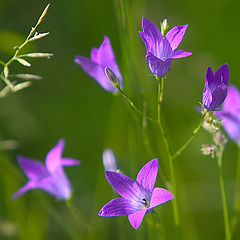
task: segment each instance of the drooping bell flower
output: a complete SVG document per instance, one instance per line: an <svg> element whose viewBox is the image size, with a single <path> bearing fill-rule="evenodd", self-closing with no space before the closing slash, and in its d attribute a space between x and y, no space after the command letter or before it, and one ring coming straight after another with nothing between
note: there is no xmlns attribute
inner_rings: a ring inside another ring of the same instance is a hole
<svg viewBox="0 0 240 240"><path fill-rule="evenodd" d="M147 19L143 17L142 20L142 25L143 31L139 31L140 35L146 46L147 53L146 58L149 62L149 67L152 73L157 76L161 77L165 75L169 70L171 64L171 60L173 59L187 57L193 54L190 52L186 52L182 50L176 50L183 38L188 25L178 26L173 28L167 32L166 36L162 36L161 32L152 22Z"/></svg>
<svg viewBox="0 0 240 240"><path fill-rule="evenodd" d="M227 96L223 104L222 109L221 111L216 111L215 113L217 117L223 121L223 126L229 137L235 142L240 144L240 93L238 89L234 86L232 85L228 87L228 91Z"/></svg>
<svg viewBox="0 0 240 240"><path fill-rule="evenodd" d="M116 191L122 198L116 198L107 203L99 212L99 216L108 217L119 216L123 216L127 215L131 225L136 229L139 227L145 215L146 214L152 211L152 209L158 205L162 204L174 198L172 194L168 190L161 188L154 188L158 170L158 159L154 159L149 162L143 166L143 168L139 172L135 181L123 174L115 172L110 171L106 171L106 177L109 182Z"/></svg>
<svg viewBox="0 0 240 240"><path fill-rule="evenodd" d="M229 80L229 69L227 64L224 64L217 70L215 74L213 72L211 68L209 67L206 74L205 85L204 91L203 94L202 102L205 108L209 111L213 111L218 110L219 106L223 103L227 95L227 88Z"/></svg>
<svg viewBox="0 0 240 240"><path fill-rule="evenodd" d="M103 43L101 44L99 48L92 48L91 52L91 56L90 59L86 57L82 56L76 56L74 61L83 68L83 70L99 83L105 90L113 92L117 91L117 89L113 86L112 82L108 79L105 73L105 68L108 67L114 72L118 79L119 85L122 89L122 77L117 64L114 53L112 49L111 43L108 37L106 36L105 35Z"/></svg>
<svg viewBox="0 0 240 240"><path fill-rule="evenodd" d="M65 142L63 139L60 139L58 143L50 150L46 157L45 165L40 161L33 159L20 155L17 156L18 162L23 171L28 178L28 182L14 194L13 194L12 198L15 199L28 191L32 189L40 189L50 194L58 199L66 200L71 198L71 185L67 177L64 172L63 167L66 166L70 166L79 165L81 162L75 159L62 157L62 153L64 148Z"/></svg>

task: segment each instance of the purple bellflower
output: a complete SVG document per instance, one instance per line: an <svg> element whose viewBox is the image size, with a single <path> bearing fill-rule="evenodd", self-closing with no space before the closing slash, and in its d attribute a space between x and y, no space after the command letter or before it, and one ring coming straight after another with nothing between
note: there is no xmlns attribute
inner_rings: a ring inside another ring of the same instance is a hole
<svg viewBox="0 0 240 240"><path fill-rule="evenodd" d="M107 67L111 69L115 74L117 77L119 82L119 86L122 87L122 77L117 64L114 53L112 49L110 40L106 35L103 42L98 49L93 47L91 51L91 55L90 59L86 57L82 56L76 56L75 59L75 63L76 63L82 67L84 71L88 74L100 84L105 90L113 92L117 91L117 90L113 85L109 79L107 77L105 73L105 68Z"/></svg>
<svg viewBox="0 0 240 240"><path fill-rule="evenodd" d="M238 143L240 143L240 93L236 87L232 85L228 87L228 91L227 96L224 102L222 107L222 111L216 111L215 113L218 118L222 120L223 120L223 126L225 130L229 136L232 140Z"/></svg>
<svg viewBox="0 0 240 240"><path fill-rule="evenodd" d="M28 177L29 181L12 196L13 200L17 198L28 191L32 189L40 189L52 195L58 199L66 200L71 198L71 185L63 170L63 166L70 166L79 165L80 161L70 158L66 158L62 157L62 153L64 148L65 142L63 139L60 139L58 143L50 150L46 157L45 165L40 161L33 159L28 158L24 156L18 155L17 158L19 164L22 169L27 177Z"/></svg>
<svg viewBox="0 0 240 240"><path fill-rule="evenodd" d="M180 50L175 51L181 42L183 38L188 25L177 26L168 31L165 37L161 35L161 32L152 22L147 19L143 17L142 20L142 25L143 31L139 31L140 35L146 46L147 53L146 58L149 62L149 67L152 73L157 76L161 77L166 74L169 70L171 64L171 60L173 59L186 57L192 55L192 52L187 52Z"/></svg>
<svg viewBox="0 0 240 240"><path fill-rule="evenodd" d="M149 162L142 167L137 176L136 182L127 176L120 173L109 171L105 172L107 179L112 186L122 198L116 198L107 203L100 211L98 215L103 217L122 216L128 215L128 218L132 226L136 229L139 227L142 221L145 214L151 212L153 208L160 204L162 204L174 198L172 194L168 191L162 188L154 188L158 170L158 159L154 159Z"/></svg>
<svg viewBox="0 0 240 240"><path fill-rule="evenodd" d="M213 72L211 68L209 67L206 74L205 85L204 91L203 94L202 102L205 108L209 111L213 111L218 110L218 108L224 101L227 95L227 87L229 80L229 69L227 64L224 64L217 70L215 74Z"/></svg>

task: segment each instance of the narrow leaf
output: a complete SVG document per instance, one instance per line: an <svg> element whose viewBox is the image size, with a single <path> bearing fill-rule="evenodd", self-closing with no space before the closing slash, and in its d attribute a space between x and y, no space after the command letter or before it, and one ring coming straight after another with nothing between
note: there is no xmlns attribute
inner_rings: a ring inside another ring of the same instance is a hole
<svg viewBox="0 0 240 240"><path fill-rule="evenodd" d="M33 41L44 37L48 35L50 33L48 32L44 33L42 33L34 35L33 37L29 39L29 41Z"/></svg>

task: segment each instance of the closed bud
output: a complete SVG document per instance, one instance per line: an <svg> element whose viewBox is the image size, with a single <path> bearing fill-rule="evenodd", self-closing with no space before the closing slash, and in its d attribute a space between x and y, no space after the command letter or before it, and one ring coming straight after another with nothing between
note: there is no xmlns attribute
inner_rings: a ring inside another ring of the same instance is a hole
<svg viewBox="0 0 240 240"><path fill-rule="evenodd" d="M24 66L29 67L31 66L31 64L25 60L21 58L16 58L17 61Z"/></svg>
<svg viewBox="0 0 240 240"><path fill-rule="evenodd" d="M44 10L37 23L37 25L38 25L42 22L46 15L50 5L50 3L49 3Z"/></svg>
<svg viewBox="0 0 240 240"><path fill-rule="evenodd" d="M50 34L48 33L50 32L46 32L46 33L35 34L32 38L29 39L29 41L33 41L44 37Z"/></svg>
<svg viewBox="0 0 240 240"><path fill-rule="evenodd" d="M25 54L18 56L21 57L26 57L39 58L44 57L49 58L54 55L51 53L27 53L29 54Z"/></svg>
<svg viewBox="0 0 240 240"><path fill-rule="evenodd" d="M117 172L119 171L117 167L117 162L114 154L112 150L108 148L109 149L105 149L103 153L102 160L103 158L103 164L105 171L112 171Z"/></svg>
<svg viewBox="0 0 240 240"><path fill-rule="evenodd" d="M162 23L160 24L162 36L164 37L166 34L169 27L167 19L164 19Z"/></svg>
<svg viewBox="0 0 240 240"><path fill-rule="evenodd" d="M105 73L108 79L112 82L113 86L118 87L119 87L119 82L115 74L110 68L106 67L105 69Z"/></svg>

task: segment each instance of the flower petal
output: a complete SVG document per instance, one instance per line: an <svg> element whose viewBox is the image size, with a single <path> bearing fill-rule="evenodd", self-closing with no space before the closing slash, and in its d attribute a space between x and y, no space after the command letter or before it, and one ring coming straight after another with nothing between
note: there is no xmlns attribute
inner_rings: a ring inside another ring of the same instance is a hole
<svg viewBox="0 0 240 240"><path fill-rule="evenodd" d="M141 190L142 192L141 186L133 180L127 176L123 174L109 171L106 171L105 173L107 179L112 186L118 193L121 196L129 200L139 201L138 196L141 195Z"/></svg>
<svg viewBox="0 0 240 240"><path fill-rule="evenodd" d="M205 84L207 83L208 85L209 86L213 84L214 79L214 75L212 70L211 67L208 67L206 75Z"/></svg>
<svg viewBox="0 0 240 240"><path fill-rule="evenodd" d="M139 172L137 176L137 182L145 188L149 190L151 192L153 191L157 175L158 169L158 159L153 159L142 167L142 168Z"/></svg>
<svg viewBox="0 0 240 240"><path fill-rule="evenodd" d="M16 199L27 192L31 189L33 188L33 184L32 184L29 182L26 184L15 193L13 194L11 198L15 200Z"/></svg>
<svg viewBox="0 0 240 240"><path fill-rule="evenodd" d="M96 55L96 50L92 50L95 52L92 52L91 56L91 60L97 60L96 63L97 63L105 68L106 67L110 68L115 74L117 77L119 81L120 87L122 87L122 77L120 72L116 60L111 44L110 39L106 36L104 36L104 39L98 50ZM92 55L94 58L92 59Z"/></svg>
<svg viewBox="0 0 240 240"><path fill-rule="evenodd" d="M60 139L56 145L49 151L46 157L46 165L47 169L51 172L53 172L56 168L61 166L61 159L63 151L65 144L65 143L64 139Z"/></svg>
<svg viewBox="0 0 240 240"><path fill-rule="evenodd" d="M55 169L54 174L53 174L50 176L41 180L42 181L37 182L35 187L33 188L38 188L43 190L47 192L57 198L60 199L66 200L70 198L71 196L71 185L62 168L60 167Z"/></svg>
<svg viewBox="0 0 240 240"><path fill-rule="evenodd" d="M175 58L173 59L186 57L192 55L192 53L191 52L187 52L182 50L178 50L170 57L168 58Z"/></svg>
<svg viewBox="0 0 240 240"><path fill-rule="evenodd" d="M154 75L156 75L160 77L164 76L169 70L171 63L171 59L167 59L166 61L158 60L159 61L153 60L155 61L149 60L149 67L151 71Z"/></svg>
<svg viewBox="0 0 240 240"><path fill-rule="evenodd" d="M185 34L186 30L188 26L189 25L185 25L181 26L177 26L173 28L166 34L166 38L167 38L170 44L173 51L178 47L182 40Z"/></svg>
<svg viewBox="0 0 240 240"><path fill-rule="evenodd" d="M87 74L88 74L101 85L104 89L108 91L115 92L116 90L116 89L105 75L104 67L87 58L83 56L76 56L75 59L75 63L79 64ZM121 84L120 80L119 81Z"/></svg>
<svg viewBox="0 0 240 240"><path fill-rule="evenodd" d="M81 162L78 160L70 158L62 158L61 161L61 166L71 166L80 165Z"/></svg>
<svg viewBox="0 0 240 240"><path fill-rule="evenodd" d="M146 46L146 50L148 51L152 51L151 50L153 46L153 42L150 36L147 34L141 31L139 31L139 33L142 39Z"/></svg>
<svg viewBox="0 0 240 240"><path fill-rule="evenodd" d="M17 159L20 166L28 178L34 181L36 181L40 179L45 177L45 176L49 175L49 173L43 164L43 163L37 160L28 158L24 156L21 155L17 155Z"/></svg>
<svg viewBox="0 0 240 240"><path fill-rule="evenodd" d="M156 207L156 206L164 203L174 198L174 197L168 190L161 188L155 188L153 191L151 200L150 204L150 208L152 208Z"/></svg>
<svg viewBox="0 0 240 240"><path fill-rule="evenodd" d="M210 105L206 106L206 109L210 111L212 111L217 110L219 106L223 103L227 95L227 87L223 82L222 84L216 87L212 93L212 101Z"/></svg>
<svg viewBox="0 0 240 240"><path fill-rule="evenodd" d="M229 79L229 71L228 64L225 64L221 66L216 72L214 76L214 80L218 86L219 85L222 83L225 83L223 84L228 85Z"/></svg>
<svg viewBox="0 0 240 240"><path fill-rule="evenodd" d="M129 215L128 218L131 225L136 229L139 229L137 228L141 225L143 218L145 215L148 209L147 208L142 210L141 210Z"/></svg>
<svg viewBox="0 0 240 240"><path fill-rule="evenodd" d="M240 118L237 118L233 113L221 111L216 111L215 113L219 119L223 120L223 126L228 135L231 139L237 143L240 141Z"/></svg>
<svg viewBox="0 0 240 240"><path fill-rule="evenodd" d="M117 198L112 200L103 206L98 215L101 216L106 217L119 216L123 216L131 214L137 211L137 210L130 200L129 200L122 198Z"/></svg>
<svg viewBox="0 0 240 240"><path fill-rule="evenodd" d="M155 44L163 39L162 35L160 31L152 22L147 19L143 17L142 20L142 24L143 32L149 36L152 40L153 44L155 41Z"/></svg>

